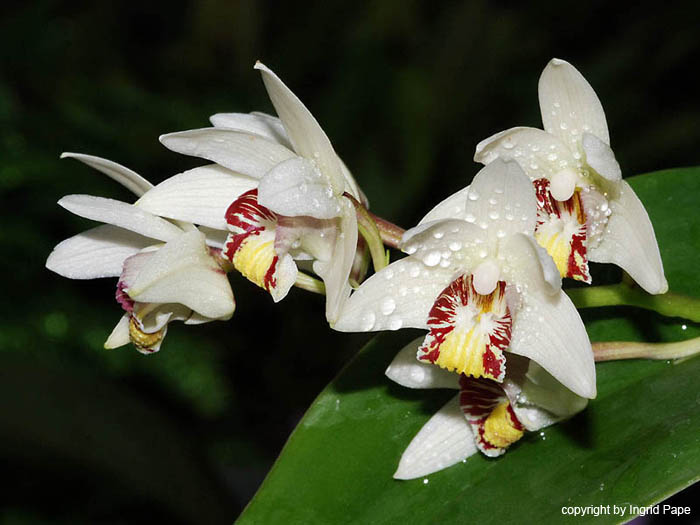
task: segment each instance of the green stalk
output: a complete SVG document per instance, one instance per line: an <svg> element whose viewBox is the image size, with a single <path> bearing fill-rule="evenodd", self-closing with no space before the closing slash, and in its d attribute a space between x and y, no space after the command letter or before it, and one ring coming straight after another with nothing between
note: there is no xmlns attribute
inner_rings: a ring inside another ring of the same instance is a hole
<svg viewBox="0 0 700 525"><path fill-rule="evenodd" d="M700 353L700 337L679 342L667 343L625 342L609 342L595 343L592 345L595 359L596 362L625 359L632 359L636 358L661 360L685 358Z"/></svg>
<svg viewBox="0 0 700 525"><path fill-rule="evenodd" d="M365 240L369 249L375 273L387 266L387 258L381 234L373 217L365 207L353 197L347 193L343 194L355 207L357 217L358 231Z"/></svg>
<svg viewBox="0 0 700 525"><path fill-rule="evenodd" d="M626 305L639 307L654 311L668 317L679 317L695 322L700 322L700 299L690 297L669 292L661 295L650 295L637 286L630 286L624 282L619 284L570 289L565 291L577 308L585 308Z"/></svg>
<svg viewBox="0 0 700 525"><path fill-rule="evenodd" d="M297 277L294 286L317 294L326 295L325 286L323 282L309 275L300 271L297 273Z"/></svg>

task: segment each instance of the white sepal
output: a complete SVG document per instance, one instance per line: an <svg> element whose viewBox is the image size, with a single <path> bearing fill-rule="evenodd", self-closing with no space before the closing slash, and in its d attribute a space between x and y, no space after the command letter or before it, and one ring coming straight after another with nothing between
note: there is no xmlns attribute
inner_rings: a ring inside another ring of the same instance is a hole
<svg viewBox="0 0 700 525"><path fill-rule="evenodd" d="M259 204L278 214L288 216L308 216L320 219L330 219L340 215L341 209L338 198L334 193L327 179L313 162L302 157L295 157L277 165L266 174L260 181L258 189L258 200Z"/></svg>
<svg viewBox="0 0 700 525"><path fill-rule="evenodd" d="M341 212L339 219L339 228L335 238L335 242L331 258L327 261L315 260L313 266L315 272L322 277L326 288L326 318L333 328L341 315L350 295L351 289L348 281L356 252L358 235L356 214L354 206L346 199L340 200Z"/></svg>
<svg viewBox="0 0 700 525"><path fill-rule="evenodd" d="M204 234L195 231L181 234L177 239L166 244L155 252L149 253L150 257L133 273L133 277L129 274L127 291L130 297L136 301L150 303L179 303L207 317L215 319L227 319L232 315L235 307L233 296L227 277L207 251Z"/></svg>
<svg viewBox="0 0 700 525"><path fill-rule="evenodd" d="M216 163L235 172L258 179L262 177L277 164L295 156L293 152L282 145L257 135L223 128L203 128L167 134L160 137L161 143L169 149L178 153L203 158Z"/></svg>
<svg viewBox="0 0 700 525"><path fill-rule="evenodd" d="M509 358L509 373L503 383L503 387L520 422L530 431L535 431L572 416L585 408L588 402L586 398L577 395L565 387L555 379L543 368L533 361L529 360L525 372L511 377L510 372L512 368Z"/></svg>
<svg viewBox="0 0 700 525"><path fill-rule="evenodd" d="M496 134L482 141L477 145L474 160L486 165L497 159L505 161L516 161L532 180L543 178L549 179L562 169L569 168L576 168L578 163L574 158L567 144L556 136L539 129L527 127L515 127Z"/></svg>
<svg viewBox="0 0 700 525"><path fill-rule="evenodd" d="M154 214L173 219L202 225L221 230L227 230L225 216L229 205L243 193L256 187L258 181L250 177L238 174L220 166L213 164L195 168L176 175L167 179L150 190L137 201L135 205Z"/></svg>
<svg viewBox="0 0 700 525"><path fill-rule="evenodd" d="M465 209L465 220L472 221L484 231L489 251L492 255L497 251L497 247L502 239L519 232L530 234L534 233L536 221L536 200L534 188L529 178L516 162L507 162L497 159L481 169L474 178L469 188Z"/></svg>
<svg viewBox="0 0 700 525"><path fill-rule="evenodd" d="M621 168L615 157L614 153L609 145L591 133L583 133L582 146L586 156L586 163L605 179L614 182L619 182L622 178Z"/></svg>
<svg viewBox="0 0 700 525"><path fill-rule="evenodd" d="M395 357L385 372L386 377L403 386L415 389L425 389L440 388L459 389L459 375L428 363L418 361L416 357L419 347L423 344L424 337L420 337L407 344Z"/></svg>
<svg viewBox="0 0 700 525"><path fill-rule="evenodd" d="M137 253L148 245L153 244L153 240L112 225L102 225L81 233L63 241L55 247L46 262L46 267L62 276L73 279L88 279L108 277L118 277L121 273L125 259Z"/></svg>
<svg viewBox="0 0 700 525"><path fill-rule="evenodd" d="M85 218L114 225L151 238L166 241L172 240L182 234L182 230L173 224L144 210L123 202L111 199L87 195L68 195L58 201L59 205L71 212Z"/></svg>
<svg viewBox="0 0 700 525"><path fill-rule="evenodd" d="M112 349L120 347L130 343L129 328L130 317L128 313L125 313L121 318L108 337L104 344L104 349Z"/></svg>
<svg viewBox="0 0 700 525"><path fill-rule="evenodd" d="M477 452L473 434L468 423L463 414L459 404L459 394L447 403L427 422L413 439L401 457L398 468L394 475L395 479L408 480L428 475L460 462Z"/></svg>
<svg viewBox="0 0 700 525"><path fill-rule="evenodd" d="M357 289L346 303L334 329L344 332L360 332L384 330L396 330L409 327L427 329L428 314L438 296L456 276L452 270L437 266L429 268L411 256L394 262L370 277Z"/></svg>
<svg viewBox="0 0 700 525"><path fill-rule="evenodd" d="M550 294L558 294L561 289L562 278L551 256L537 242L532 236L520 233L511 236L501 249L500 254L503 258L505 264L503 266L506 282L534 291Z"/></svg>
<svg viewBox="0 0 700 525"><path fill-rule="evenodd" d="M565 386L580 396L592 399L596 396L596 376L592 348L582 321L575 307L563 291L553 295L542 293L536 290L529 289L521 294L521 304L514 317L512 336L509 351L529 358L540 365Z"/></svg>
<svg viewBox="0 0 700 525"><path fill-rule="evenodd" d="M332 146L330 141L314 117L293 92L280 80L278 76L263 64L258 61L254 67L261 71L263 80L269 96L287 132L296 152L303 157L316 161L321 172L327 177L335 193L339 195L344 191L345 182L340 161Z"/></svg>
<svg viewBox="0 0 700 525"><path fill-rule="evenodd" d="M543 71L539 80L538 90L540 106L544 128L547 132L557 136L567 143L572 151L581 151L580 143L584 132L588 132L595 135L608 145L610 141L605 114L599 99L594 90L577 69L569 63L563 60L554 58L550 61Z"/></svg>
<svg viewBox="0 0 700 525"><path fill-rule="evenodd" d="M646 291L651 294L663 294L669 289L664 273L663 265L653 227L647 212L629 184L624 180L619 183L617 195L610 195L609 205L612 212L607 223L606 231L599 244L589 248L588 253L589 260L596 262L613 263L621 267Z"/></svg>
<svg viewBox="0 0 700 525"><path fill-rule="evenodd" d="M131 191L138 197L154 186L144 178L132 170L112 161L100 157L89 155L70 152L65 152L61 154L60 158L73 158L105 174Z"/></svg>
<svg viewBox="0 0 700 525"><path fill-rule="evenodd" d="M222 128L233 129L260 136L289 148L293 149L283 125L280 119L264 113L220 113L211 116L210 121L215 127Z"/></svg>

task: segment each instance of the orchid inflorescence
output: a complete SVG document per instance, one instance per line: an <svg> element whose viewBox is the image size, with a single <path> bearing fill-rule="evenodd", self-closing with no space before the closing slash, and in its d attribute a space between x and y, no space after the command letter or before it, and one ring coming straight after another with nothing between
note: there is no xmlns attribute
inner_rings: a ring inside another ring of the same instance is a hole
<svg viewBox="0 0 700 525"><path fill-rule="evenodd" d="M61 242L46 260L48 269L75 280L117 276L116 299L124 313L104 345L111 349L131 342L142 354L159 351L171 320L194 324L230 319L236 306L226 273L236 271L271 294L274 303L282 300L293 286L325 294L327 322L337 331L360 332L417 328L428 332L402 349L385 372L390 379L409 388L450 388L458 393L424 425L403 454L395 478L417 478L457 463L478 451L494 458L529 431L534 431L580 412L596 394L595 355L577 309L562 288L562 277L592 283L589 261L617 264L649 294L664 294L668 289L654 231L645 209L622 174L610 145L605 115L597 95L580 73L566 61L554 59L545 67L538 84L544 130L516 126L478 143L474 159L484 165L468 186L438 204L413 228L405 231L370 213L368 200L311 113L269 68L256 63L278 117L260 113L230 113L211 116L212 127L167 134L159 138L168 149L211 162L174 176L155 186L128 168L96 156L64 153L114 178L137 196L134 204L88 195L67 195L58 203L76 215L106 223ZM407 256L389 264L384 245L402 250ZM365 280L370 259L375 272Z"/></svg>

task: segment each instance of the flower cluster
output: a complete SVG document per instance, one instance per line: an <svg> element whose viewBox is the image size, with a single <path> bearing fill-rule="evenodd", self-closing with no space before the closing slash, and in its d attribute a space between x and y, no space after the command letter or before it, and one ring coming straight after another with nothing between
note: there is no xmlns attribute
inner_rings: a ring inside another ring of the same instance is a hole
<svg viewBox="0 0 700 525"><path fill-rule="evenodd" d="M161 142L175 152L205 159L210 163L176 175L155 186L130 170L110 161L86 155L66 154L108 175L137 195L133 204L92 196L70 195L58 203L79 216L106 223L59 243L46 262L49 269L70 278L117 277L116 300L125 312L104 346L110 349L131 342L141 353L159 351L170 320L190 324L229 319L234 311L234 297L225 273L236 270L280 302L294 285L326 294L326 319L336 330L358 332L420 328L428 332L400 351L385 373L394 381L410 388L449 388L459 391L419 432L404 453L394 477L406 479L422 476L459 462L477 451L497 457L529 431L534 431L579 412L597 393L592 348L577 310L562 289L562 277L592 283L589 262L616 263L649 293L658 294L668 290L652 225L640 201L625 181L612 151L604 111L593 89L573 66L556 58L547 65L540 79L539 94L544 130L517 126L478 143L474 160L484 164L470 185L441 202L414 227L390 243L385 221L372 219L365 196L311 113L270 69L256 63L279 118L262 113L213 115L211 127L162 135ZM381 239L405 252L406 256L386 266ZM370 250L376 273L363 282Z"/></svg>
<svg viewBox="0 0 700 525"><path fill-rule="evenodd" d="M621 267L650 294L664 293L668 289L655 236L647 213L629 185L621 179L621 171L611 149L605 115L593 89L572 65L556 58L547 65L539 81L539 97L545 131L520 127L501 132L477 145L475 160L486 164L469 186L436 206L417 226L405 233L400 247L409 255L371 276L349 300L335 328L346 331L393 330L404 327L427 329L427 335L403 349L385 372L392 380L410 388L453 388L460 391L420 431L403 455L395 477L403 480L422 476L459 462L479 450L488 456L499 456L526 431L534 431L582 410L596 394L595 369L591 346L579 314L561 287L562 276L590 283L589 261L612 262Z"/></svg>

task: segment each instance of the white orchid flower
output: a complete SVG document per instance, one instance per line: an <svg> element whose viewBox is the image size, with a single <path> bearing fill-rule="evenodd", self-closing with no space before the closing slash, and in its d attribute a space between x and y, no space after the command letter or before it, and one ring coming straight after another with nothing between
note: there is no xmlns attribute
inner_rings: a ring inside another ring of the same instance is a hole
<svg viewBox="0 0 700 525"><path fill-rule="evenodd" d="M213 320L230 318L235 308L234 298L224 271L218 263L216 238L207 239L204 233L188 223L175 224L130 204L110 199L86 195L69 195L59 200L59 205L79 216L106 223L63 241L55 247L46 262L47 268L63 276L74 279L118 277L116 297L125 312L105 343L105 348L115 348L131 342L141 353L151 353L159 350L169 322L179 320L189 324L197 324ZM111 161L87 155L67 153L61 156L75 158L107 174L139 196L153 187L150 183L131 170Z"/></svg>
<svg viewBox="0 0 700 525"><path fill-rule="evenodd" d="M539 98L544 130L526 127L516 127L496 134L477 145L474 160L486 164L498 159L517 161L535 184L539 208L536 238L554 259L562 275L590 283L588 261L617 264L650 294L666 293L668 287L654 231L646 211L628 183L622 180L620 167L610 146L609 133L603 108L594 90L579 72L566 61L553 58L545 68L539 80Z"/></svg>
<svg viewBox="0 0 700 525"><path fill-rule="evenodd" d="M422 339L417 339L401 350L386 371L387 377L404 386L418 389L439 388L458 389L459 393L438 411L421 429L403 453L394 477L398 479L411 479L428 475L460 462L478 451L493 458L504 453L509 446L521 438L525 431L536 431L576 414L586 407L587 399L575 394L563 386L534 361L517 356L509 356L507 375L501 384L489 379L460 376L415 360L416 349L422 344Z"/></svg>
<svg viewBox="0 0 700 525"><path fill-rule="evenodd" d="M552 260L533 238L536 216L535 192L529 180L516 163L498 161L482 168L466 192L460 192L461 206L451 197L431 212L421 224L405 233L403 249L409 256L391 264L368 279L349 299L335 328L342 331L394 330L404 327L428 329L429 333L418 351L418 359L460 374L502 381L506 375L506 351L532 359L573 392L592 399L596 394L593 354L584 326L573 304L561 290L561 278Z"/></svg>
<svg viewBox="0 0 700 525"><path fill-rule="evenodd" d="M159 140L172 151L207 159L218 164L194 169L167 180L139 199L138 206L162 216L230 231L223 252L238 270L250 280L270 292L275 301L281 300L302 276L295 261L311 259L314 270L325 282L327 319L332 323L337 319L341 306L350 294L349 278L357 247L357 220L354 205L342 194L347 193L359 202L365 200L352 176L334 150L328 138L306 107L271 70L258 62L254 67L261 71L265 86L280 119L259 113L245 114L218 114L211 117L214 128L198 129L164 135Z"/></svg>

